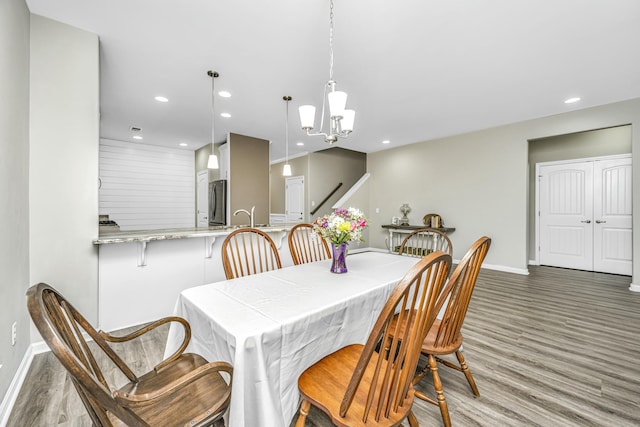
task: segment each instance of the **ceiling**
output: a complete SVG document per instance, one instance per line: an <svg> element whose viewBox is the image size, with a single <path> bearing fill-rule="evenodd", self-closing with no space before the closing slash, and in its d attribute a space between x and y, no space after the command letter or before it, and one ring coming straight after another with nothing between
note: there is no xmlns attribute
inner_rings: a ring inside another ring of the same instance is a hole
<svg viewBox="0 0 640 427"><path fill-rule="evenodd" d="M357 110L354 131L349 138L334 145L363 152L373 152L398 146L624 100L640 97L640 2L636 0L521 0L391 1L369 0L334 0L334 76L338 89L348 92L347 107ZM321 106L323 89L329 75L329 0L127 0L26 0L31 12L98 34L101 47L101 138L175 147L184 142L191 151L211 142L211 80L206 71L217 70L216 91L227 90L233 95L229 98L216 97L215 142L224 142L228 131L271 140L271 160L284 158L285 124L285 95L292 96L289 125L290 155L329 148L321 137L309 137L300 129L297 107L306 103ZM131 126L142 127L143 141L133 141ZM170 98L166 104L153 100L157 94ZM578 103L564 104L565 98L581 97ZM231 119L218 116L223 111L232 114Z"/></svg>

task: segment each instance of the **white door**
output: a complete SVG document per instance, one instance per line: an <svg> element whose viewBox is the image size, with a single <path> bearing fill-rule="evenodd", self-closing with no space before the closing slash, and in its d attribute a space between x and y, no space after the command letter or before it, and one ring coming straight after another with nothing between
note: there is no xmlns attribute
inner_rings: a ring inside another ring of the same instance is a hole
<svg viewBox="0 0 640 427"><path fill-rule="evenodd" d="M618 274L632 275L632 196L631 157L540 166L539 171L539 248L540 264Z"/></svg>
<svg viewBox="0 0 640 427"><path fill-rule="evenodd" d="M208 220L208 170L197 172L197 227L206 227L209 225Z"/></svg>
<svg viewBox="0 0 640 427"><path fill-rule="evenodd" d="M596 161L594 165L594 270L618 274L632 275L632 165L631 158L611 160Z"/></svg>
<svg viewBox="0 0 640 427"><path fill-rule="evenodd" d="M304 176L298 176L296 177L290 177L286 178L285 186L285 207L286 223L300 223L304 221Z"/></svg>
<svg viewBox="0 0 640 427"><path fill-rule="evenodd" d="M592 270L593 264L593 247L592 188L593 176L592 163L575 163L539 167L539 177L540 252L540 264L577 269Z"/></svg>

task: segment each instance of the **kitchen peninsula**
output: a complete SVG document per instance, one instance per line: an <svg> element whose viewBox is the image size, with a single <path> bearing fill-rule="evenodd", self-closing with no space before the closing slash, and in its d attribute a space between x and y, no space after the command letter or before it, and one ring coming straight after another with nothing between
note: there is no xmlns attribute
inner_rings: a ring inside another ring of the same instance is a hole
<svg viewBox="0 0 640 427"><path fill-rule="evenodd" d="M98 266L99 270L98 327L106 331L142 324L171 314L178 296L183 289L225 280L221 252L222 241L237 227L210 227L149 230L121 231L102 234L92 242L99 247ZM288 225L257 227L269 234L278 248L283 266L293 265L286 241L286 236L292 226Z"/></svg>

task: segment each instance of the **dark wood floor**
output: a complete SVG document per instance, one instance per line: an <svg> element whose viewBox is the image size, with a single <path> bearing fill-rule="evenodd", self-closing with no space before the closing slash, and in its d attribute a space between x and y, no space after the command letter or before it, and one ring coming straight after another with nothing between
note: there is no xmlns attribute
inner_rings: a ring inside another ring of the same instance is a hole
<svg viewBox="0 0 640 427"><path fill-rule="evenodd" d="M481 393L479 399L474 397L461 373L444 368L440 371L454 426L640 426L640 295L629 291L630 277L542 267L531 267L529 276L482 270L463 330L465 339L464 352ZM49 353L36 356L7 426L89 426L90 422L62 368ZM138 344L124 354L127 359L136 361L136 368L143 370L157 362L163 353L166 331ZM413 409L422 426L442 426L438 408L416 399ZM322 413L313 410L307 422L308 427L332 425ZM428 375L418 387L428 392L431 388Z"/></svg>

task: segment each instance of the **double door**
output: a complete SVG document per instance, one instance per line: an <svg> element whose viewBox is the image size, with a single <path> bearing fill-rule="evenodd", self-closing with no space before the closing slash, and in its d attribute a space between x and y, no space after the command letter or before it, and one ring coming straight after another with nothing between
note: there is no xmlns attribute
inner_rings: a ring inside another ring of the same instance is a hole
<svg viewBox="0 0 640 427"><path fill-rule="evenodd" d="M568 268L628 275L632 275L632 170L630 157L623 157L570 163L538 165L539 257L540 264Z"/></svg>

